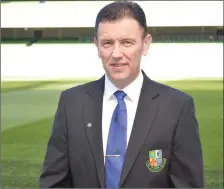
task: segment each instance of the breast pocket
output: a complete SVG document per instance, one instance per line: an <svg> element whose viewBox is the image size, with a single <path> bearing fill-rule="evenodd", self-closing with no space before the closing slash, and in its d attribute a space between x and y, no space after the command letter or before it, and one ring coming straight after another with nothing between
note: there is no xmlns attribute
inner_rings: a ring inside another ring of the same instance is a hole
<svg viewBox="0 0 224 189"><path fill-rule="evenodd" d="M148 169L148 171L153 172L158 172L165 171L167 170L170 157L170 151L168 145L166 148L162 148L158 146L157 148L149 149L147 151L147 160L145 161L145 165Z"/></svg>
<svg viewBox="0 0 224 189"><path fill-rule="evenodd" d="M132 179L139 183L143 183L144 187L150 188L149 187L161 186L162 187L167 185L162 185L167 182L168 175L168 171L170 156L170 148L167 146L160 146L162 145L156 146L148 145L144 145L137 157L129 175L129 179Z"/></svg>

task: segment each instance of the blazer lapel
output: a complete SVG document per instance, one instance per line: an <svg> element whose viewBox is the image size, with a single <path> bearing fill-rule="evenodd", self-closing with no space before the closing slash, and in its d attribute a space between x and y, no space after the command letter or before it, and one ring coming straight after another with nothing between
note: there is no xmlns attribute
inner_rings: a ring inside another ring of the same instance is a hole
<svg viewBox="0 0 224 189"><path fill-rule="evenodd" d="M144 78L143 82L143 86L141 92L138 105L134 122L131 134L129 141L125 159L123 168L120 181L120 185L121 187L130 170L140 150L143 145L146 138L149 132L154 120L159 108L159 99L158 101L159 92L158 88L156 83L155 83L146 76L144 72L143 71Z"/></svg>
<svg viewBox="0 0 224 189"><path fill-rule="evenodd" d="M104 157L103 153L102 132L102 104L103 100L104 82L104 77L103 77L94 83L90 84L83 101L85 123L86 127L87 136L91 147L95 162L98 176L100 183L101 187L103 188L105 187L104 176Z"/></svg>

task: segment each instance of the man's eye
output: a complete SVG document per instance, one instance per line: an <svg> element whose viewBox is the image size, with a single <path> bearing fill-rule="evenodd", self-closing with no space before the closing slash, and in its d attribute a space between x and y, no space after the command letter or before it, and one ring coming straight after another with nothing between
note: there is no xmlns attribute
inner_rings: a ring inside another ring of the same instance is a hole
<svg viewBox="0 0 224 189"><path fill-rule="evenodd" d="M133 45L132 44L132 42L130 41L124 41L123 44L128 47L129 46Z"/></svg>
<svg viewBox="0 0 224 189"><path fill-rule="evenodd" d="M109 47L112 43L108 41L107 42L103 42L103 46L105 47Z"/></svg>

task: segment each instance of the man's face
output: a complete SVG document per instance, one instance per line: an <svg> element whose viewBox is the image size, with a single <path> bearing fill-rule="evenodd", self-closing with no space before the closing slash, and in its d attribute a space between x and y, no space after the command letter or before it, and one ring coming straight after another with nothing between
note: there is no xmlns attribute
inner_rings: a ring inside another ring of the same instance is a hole
<svg viewBox="0 0 224 189"><path fill-rule="evenodd" d="M148 51L149 46L151 42L151 36L148 34L143 40L143 30L140 26L137 21L131 18L126 18L113 22L103 22L99 24L98 30L97 39L95 37L95 43L97 47L99 56L102 60L103 66L110 80L116 85L122 88L126 86L132 82L138 75L140 71L140 63L142 55L146 55Z"/></svg>

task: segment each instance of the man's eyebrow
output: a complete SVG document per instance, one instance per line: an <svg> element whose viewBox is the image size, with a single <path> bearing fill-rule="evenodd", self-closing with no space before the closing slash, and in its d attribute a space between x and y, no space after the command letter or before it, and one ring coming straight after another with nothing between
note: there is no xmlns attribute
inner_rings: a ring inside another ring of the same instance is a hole
<svg viewBox="0 0 224 189"><path fill-rule="evenodd" d="M114 40L112 38L108 36L103 35L99 37L99 40Z"/></svg>
<svg viewBox="0 0 224 189"><path fill-rule="evenodd" d="M120 39L121 40L129 40L136 41L136 39L131 37L125 37Z"/></svg>
<svg viewBox="0 0 224 189"><path fill-rule="evenodd" d="M123 37L125 38L120 38L119 41L129 40L134 41L136 41L136 39L131 37ZM103 37L99 40L104 41L113 41L114 39L109 38L105 37Z"/></svg>
<svg viewBox="0 0 224 189"><path fill-rule="evenodd" d="M122 41L129 41L136 42L138 41L134 38L129 37L125 37L119 40Z"/></svg>

